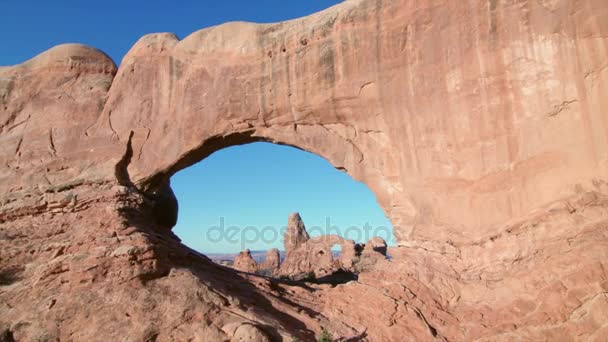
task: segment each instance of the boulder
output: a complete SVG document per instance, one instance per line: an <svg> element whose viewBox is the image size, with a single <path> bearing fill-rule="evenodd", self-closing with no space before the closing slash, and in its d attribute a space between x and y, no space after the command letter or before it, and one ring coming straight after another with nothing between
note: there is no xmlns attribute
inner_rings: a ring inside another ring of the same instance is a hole
<svg viewBox="0 0 608 342"><path fill-rule="evenodd" d="M270 342L269 337L258 327L253 324L246 323L239 326L230 340L230 342Z"/></svg>

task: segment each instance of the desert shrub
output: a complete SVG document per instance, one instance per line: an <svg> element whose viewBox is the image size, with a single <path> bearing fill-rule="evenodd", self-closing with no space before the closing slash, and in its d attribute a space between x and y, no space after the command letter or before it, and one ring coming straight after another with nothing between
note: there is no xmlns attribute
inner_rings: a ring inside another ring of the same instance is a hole
<svg viewBox="0 0 608 342"><path fill-rule="evenodd" d="M273 270L271 269L259 269L261 270L257 270L255 273L258 275L266 277L273 277Z"/></svg>
<svg viewBox="0 0 608 342"><path fill-rule="evenodd" d="M320 335L318 336L317 341L320 342L333 342L331 335L327 329L323 328Z"/></svg>

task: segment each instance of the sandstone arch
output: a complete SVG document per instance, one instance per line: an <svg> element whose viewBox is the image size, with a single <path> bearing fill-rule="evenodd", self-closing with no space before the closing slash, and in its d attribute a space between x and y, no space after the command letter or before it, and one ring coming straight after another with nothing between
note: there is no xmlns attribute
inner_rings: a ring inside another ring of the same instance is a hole
<svg viewBox="0 0 608 342"><path fill-rule="evenodd" d="M133 130L133 156L128 170L135 183L148 190L175 171L193 162L192 155L204 153L198 149L233 135L297 146L321 156L369 186L395 226L397 240L431 240L438 235L455 242L473 238L481 228L489 235L496 224L524 215L537 207L569 192L577 184L584 186L605 174L606 156L600 127L603 127L601 85L591 86L584 70L599 70L594 79L602 80L601 62L591 57L577 63L569 63L559 48L562 41L597 40L599 52L603 45L594 35L565 22L561 36L546 32L542 23L528 24L536 33L525 36L531 46L541 46L534 36L548 39L553 65L549 68L533 55L526 61L517 58L520 34L504 33L499 42L489 38L488 32L471 26L453 30L454 34L472 31L459 42L463 49L434 29L423 34L424 20L410 12L412 4L365 1L357 0L300 20L266 25L232 23L196 32L181 41L171 34L145 35L125 57L115 77L111 77L117 70L103 54L81 47L59 47L23 66L6 69L7 75L51 68L81 74L74 66L91 63L91 78L109 75L102 88L108 90L107 97L101 92L90 99L90 108L75 107L80 113L99 117L94 126L88 118L74 135L84 138L77 145L104 151L99 158L114 161L121 156ZM563 89L540 87L532 89L534 101L528 105L515 91L508 97L498 97L498 89L524 89L525 71L540 76L549 73L552 79L578 85ZM477 85L478 75L520 75L498 79L480 95L477 87L462 87L463 81ZM462 4L454 13L426 7L427 13L450 18L468 7ZM572 121L557 114L565 110L581 113L583 121ZM446 64L439 64L435 51L456 56ZM504 32L524 14L515 11L504 25ZM53 104L59 112L74 105L61 99ZM582 46L568 46L567 51L584 55ZM95 171L97 178L108 178L111 170ZM57 143L60 155L74 149ZM43 155L48 155L48 142L41 143ZM589 0L588 11L602 5ZM487 104L491 90L497 101ZM492 113L506 113L491 122ZM569 141L551 138L555 136L570 136ZM565 3L559 6L566 12L572 5ZM15 135L12 141L16 148L20 135ZM480 69L485 59L493 62ZM14 88L14 81L9 81L7 90ZM40 136L49 135L41 126ZM476 108L472 112L455 108ZM543 134L527 134L530 129ZM505 53L497 56L498 47ZM491 160L482 156L491 153Z"/></svg>
<svg viewBox="0 0 608 342"><path fill-rule="evenodd" d="M560 54L561 38L544 30L540 23L529 27L539 34L525 36L531 46L545 49L554 65L548 70L540 57L529 56L530 64L518 58L521 35L504 33L498 42L488 32L472 26L453 30L454 35L471 31L475 34L452 40L433 29L424 34L424 21L407 10L413 5L400 2L355 1L300 20L268 25L233 23L197 32L180 41L170 33L144 36L125 57L108 95L101 121L113 124L111 128L124 145L131 129L135 132L133 145L139 156L128 167L137 184L147 187L161 174L169 174L191 162L189 157L208 141L235 134L298 147L322 156L370 188L395 226L397 240L431 240L437 235L453 241L466 240L496 224L524 215L582 183L580 173L588 180L606 173L606 157L600 132L592 133L584 122L604 126L601 112L591 109L603 107L599 88L583 86L564 88L543 86L534 89L534 101L528 105L515 90L507 97L499 95L506 90L526 87L527 71L534 75L551 74L551 78L565 82L583 76ZM587 119L577 123L553 115L553 109L577 111ZM567 41L576 41L589 36L563 25ZM503 75L479 92L480 77L493 74ZM504 32L522 16L521 12L502 24ZM439 61L436 51L452 57L446 65ZM426 9L431 14L450 18L454 15ZM455 11L472 15L464 4ZM549 136L573 136L567 142ZM533 37L544 37L553 43L543 43ZM591 56L587 69L595 70ZM583 171L580 165L596 165ZM527 134L531 129L543 134Z"/></svg>
<svg viewBox="0 0 608 342"><path fill-rule="evenodd" d="M143 113L133 115L132 104L123 104L122 98L135 98L142 103L163 102L151 87L175 87L168 92L182 92L185 99L196 99L198 95L193 88L208 86L195 78L187 78L179 80L164 79L167 66L172 71L175 65L198 65L195 61L175 62L181 58L189 58L180 55L179 45L193 38L177 43L172 35L162 35L144 36L124 59L140 66L139 59L163 61L159 64L141 65L141 74L159 74L159 79L138 88L128 84L132 76L129 68L119 71L116 77L119 81L113 84L115 92L110 90L104 111L101 115L100 126L112 124L109 134L125 144L132 140L132 149L138 153L129 163L129 173L134 182L145 191L155 191L174 173L201 160L213 152L230 146L255 142L270 142L299 148L323 157L338 169L347 172L355 179L363 182L370 187L385 210L392 208L391 200L380 186L388 182L384 173L366 161L360 144L369 145L372 153L380 155L384 139L381 132L371 134L358 131L357 126L341 122L337 119L325 119L323 113L326 109L320 108L314 113L305 113L307 118L297 120L292 110L283 109L287 104L278 105L270 110L262 108L263 97L255 98L268 91L264 89L249 95L243 95L242 102L252 102L248 108L221 108L222 104L203 110L204 106L194 103L182 104L178 107L138 109ZM209 97L218 102L226 94L247 93L245 85L228 83L222 91L216 89ZM261 27L248 24L235 23L227 26L229 30L260 33ZM267 87L267 75L257 75L257 71L241 77L249 78L261 88ZM179 44L173 49L178 56L157 56L156 48L164 49L171 44ZM167 122L174 116L183 116L187 118L173 123ZM216 70L218 79L209 83L221 82L223 70ZM186 74L204 72L193 66L191 71L181 71ZM219 121L212 126L205 125L210 119ZM192 36L206 36L212 34L204 31ZM161 156L154 152L160 149L166 153ZM169 113L153 117L155 112L165 112ZM367 135L378 136L371 139ZM389 158L383 155L382 160Z"/></svg>

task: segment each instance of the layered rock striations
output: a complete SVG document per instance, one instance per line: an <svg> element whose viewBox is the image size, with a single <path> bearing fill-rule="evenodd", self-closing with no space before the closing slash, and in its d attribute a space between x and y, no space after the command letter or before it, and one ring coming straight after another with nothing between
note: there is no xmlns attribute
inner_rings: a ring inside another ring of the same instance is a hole
<svg viewBox="0 0 608 342"><path fill-rule="evenodd" d="M16 340L227 340L239 338L311 340L325 326L337 337L377 340L605 340L607 327L608 175L608 5L604 0L464 1L350 0L313 16L276 24L231 23L198 31L180 41L172 34L146 35L133 46L118 68L103 52L80 45L60 45L20 65L0 68L0 337ZM222 268L179 243L171 232L178 206L168 184L171 175L222 148L255 141L266 141L295 146L317 154L371 188L395 228L398 247L388 249L391 260L379 260L355 281L335 286L299 287Z"/></svg>

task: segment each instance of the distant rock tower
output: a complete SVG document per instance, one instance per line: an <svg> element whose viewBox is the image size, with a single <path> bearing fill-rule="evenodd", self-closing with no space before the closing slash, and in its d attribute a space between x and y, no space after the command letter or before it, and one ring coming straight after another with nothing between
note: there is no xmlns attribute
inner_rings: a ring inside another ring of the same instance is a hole
<svg viewBox="0 0 608 342"><path fill-rule="evenodd" d="M304 222L302 220L299 213L293 213L289 216L287 229L284 235L284 245L286 253L296 249L308 241L310 238L305 228Z"/></svg>
<svg viewBox="0 0 608 342"><path fill-rule="evenodd" d="M279 269L280 265L280 250L274 248L267 251L265 260L259 265L259 271L263 271L267 275L272 275Z"/></svg>
<svg viewBox="0 0 608 342"><path fill-rule="evenodd" d="M240 271L251 273L255 273L258 269L258 264L253 258L249 249L240 252L238 256L236 256L234 261L233 268Z"/></svg>

